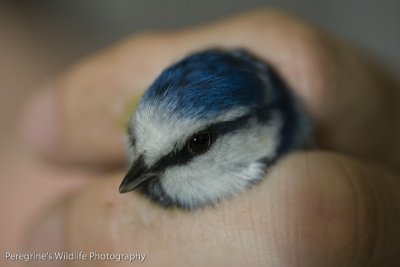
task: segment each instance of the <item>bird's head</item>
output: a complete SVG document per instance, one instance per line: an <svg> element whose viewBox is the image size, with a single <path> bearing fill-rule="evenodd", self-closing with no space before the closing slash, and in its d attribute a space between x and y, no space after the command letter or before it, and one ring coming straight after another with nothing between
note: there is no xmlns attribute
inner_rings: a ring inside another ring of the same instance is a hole
<svg viewBox="0 0 400 267"><path fill-rule="evenodd" d="M291 97L281 81L267 65L243 50L226 51L220 50L207 50L187 57L168 68L157 78L143 96L129 123L128 131L129 147L128 152L131 159L131 167L120 187L120 193L128 192L138 188L155 201L165 206L176 206L189 209L216 202L243 190L261 179L270 163L291 147L294 139L286 136L290 132L286 122L291 119L289 127L294 127L293 118L296 112L291 102Z"/></svg>

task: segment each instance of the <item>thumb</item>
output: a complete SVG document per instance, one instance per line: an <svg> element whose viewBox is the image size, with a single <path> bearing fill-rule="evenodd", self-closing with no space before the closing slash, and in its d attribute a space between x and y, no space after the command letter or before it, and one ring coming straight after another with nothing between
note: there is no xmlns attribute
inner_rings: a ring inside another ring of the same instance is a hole
<svg viewBox="0 0 400 267"><path fill-rule="evenodd" d="M219 205L191 212L162 209L136 194L120 195L116 191L121 178L117 175L99 180L97 184L60 207L54 214L58 214L58 220L53 217L36 229L33 244L40 244L44 251L61 250L106 253L132 253L138 251L147 255L142 266L360 266L400 266L400 175L382 166L377 166L334 153L308 152L294 154L280 161L270 172L260 185ZM98 261L80 262L75 265L102 264L109 266L116 262ZM32 245L36 252L41 248L36 245ZM129 265L129 262L123 262L121 266Z"/></svg>

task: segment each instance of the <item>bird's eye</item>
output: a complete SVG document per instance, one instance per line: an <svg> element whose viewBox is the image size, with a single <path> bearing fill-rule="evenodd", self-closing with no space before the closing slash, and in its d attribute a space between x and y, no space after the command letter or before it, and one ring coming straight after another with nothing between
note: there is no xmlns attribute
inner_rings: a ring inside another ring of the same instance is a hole
<svg viewBox="0 0 400 267"><path fill-rule="evenodd" d="M211 144L211 135L208 131L204 131L195 134L191 136L188 142L188 148L191 154L196 155L201 154L207 151L209 148Z"/></svg>

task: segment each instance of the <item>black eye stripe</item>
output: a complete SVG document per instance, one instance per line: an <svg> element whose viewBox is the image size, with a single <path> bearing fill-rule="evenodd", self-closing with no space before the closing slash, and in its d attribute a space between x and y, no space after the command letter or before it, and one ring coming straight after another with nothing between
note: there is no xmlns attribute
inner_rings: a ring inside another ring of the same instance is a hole
<svg viewBox="0 0 400 267"><path fill-rule="evenodd" d="M175 149L171 152L160 158L151 168L154 172L161 172L167 168L173 166L182 165L186 164L191 160L197 156L193 155L187 150L186 145L178 149ZM254 114L247 114L233 120L220 122L210 125L201 131L207 131L211 133L214 141L219 137L230 133L242 128L247 124L250 119Z"/></svg>
<svg viewBox="0 0 400 267"><path fill-rule="evenodd" d="M253 114L247 114L230 121L224 121L209 125L206 129L207 130L213 133L214 133L215 138L222 136L235 131L242 128L248 122L252 115Z"/></svg>
<svg viewBox="0 0 400 267"><path fill-rule="evenodd" d="M212 143L221 136L227 135L240 129L246 127L247 123L252 119L256 119L260 123L267 123L270 119L271 111L276 109L276 105L269 105L268 107L258 110L254 110L250 113L244 115L229 121L223 121L208 125L207 127L199 132L206 131L210 133L212 139ZM194 155L188 151L187 146L186 148L187 142L186 140L183 147L176 144L173 150L169 153L161 157L158 161L147 168L153 172L161 173L167 168L173 166L182 165L186 164L198 155ZM134 135L131 127L128 127L128 134L129 140L133 148L135 145L136 139Z"/></svg>

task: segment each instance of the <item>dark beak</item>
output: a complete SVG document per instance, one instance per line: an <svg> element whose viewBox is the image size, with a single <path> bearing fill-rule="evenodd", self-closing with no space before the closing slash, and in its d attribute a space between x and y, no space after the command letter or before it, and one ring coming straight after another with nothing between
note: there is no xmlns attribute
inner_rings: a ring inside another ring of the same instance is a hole
<svg viewBox="0 0 400 267"><path fill-rule="evenodd" d="M153 172L148 168L146 167L142 156L140 156L131 166L128 172L124 178L119 188L119 192L122 193L126 193L134 190L142 185L146 181L152 178L158 177L157 176L157 174Z"/></svg>

